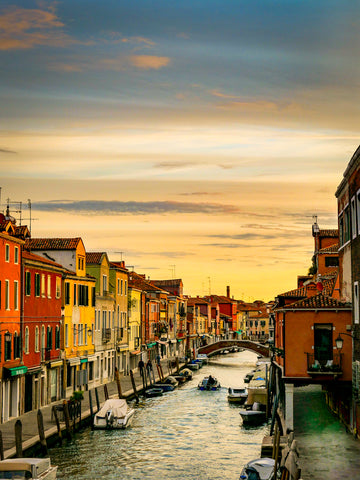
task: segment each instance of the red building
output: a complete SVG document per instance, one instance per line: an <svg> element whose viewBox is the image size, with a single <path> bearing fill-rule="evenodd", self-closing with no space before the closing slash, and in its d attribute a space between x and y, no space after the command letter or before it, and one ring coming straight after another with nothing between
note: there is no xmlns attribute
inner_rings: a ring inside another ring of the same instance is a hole
<svg viewBox="0 0 360 480"><path fill-rule="evenodd" d="M23 345L23 361L27 369L25 381L24 411L31 411L58 399L62 397L61 386L61 372L63 364L61 357L62 300L62 275L64 271L63 267L59 264L40 256L24 251L22 260L23 268L24 287L23 291L24 295L23 306L24 315L23 330L24 334Z"/></svg>

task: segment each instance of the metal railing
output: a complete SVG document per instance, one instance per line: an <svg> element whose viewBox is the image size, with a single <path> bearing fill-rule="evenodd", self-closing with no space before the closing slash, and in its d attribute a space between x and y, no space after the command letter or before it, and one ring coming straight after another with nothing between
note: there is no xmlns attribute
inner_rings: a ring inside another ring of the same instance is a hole
<svg viewBox="0 0 360 480"><path fill-rule="evenodd" d="M338 374L342 372L342 353L334 353L332 359L324 357L319 357L312 353L306 353L307 357L307 372L311 374L323 373L328 374Z"/></svg>

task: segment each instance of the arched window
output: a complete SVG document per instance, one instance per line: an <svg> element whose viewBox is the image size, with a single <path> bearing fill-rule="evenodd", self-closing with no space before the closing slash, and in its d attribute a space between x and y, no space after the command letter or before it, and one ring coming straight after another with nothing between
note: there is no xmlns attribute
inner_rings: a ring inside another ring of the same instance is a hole
<svg viewBox="0 0 360 480"><path fill-rule="evenodd" d="M41 330L41 348L42 352L44 351L45 347L45 327L46 326L42 325Z"/></svg>
<svg viewBox="0 0 360 480"><path fill-rule="evenodd" d="M55 335L55 349L60 349L60 330L59 326L56 326Z"/></svg>
<svg viewBox="0 0 360 480"><path fill-rule="evenodd" d="M15 332L14 334L13 343L14 359L20 358L20 338L18 332Z"/></svg>
<svg viewBox="0 0 360 480"><path fill-rule="evenodd" d="M35 352L39 352L39 328L40 327L36 326L35 331Z"/></svg>
<svg viewBox="0 0 360 480"><path fill-rule="evenodd" d="M25 330L25 339L24 339L25 341L24 346L25 354L28 354L29 352L29 327L26 327Z"/></svg>

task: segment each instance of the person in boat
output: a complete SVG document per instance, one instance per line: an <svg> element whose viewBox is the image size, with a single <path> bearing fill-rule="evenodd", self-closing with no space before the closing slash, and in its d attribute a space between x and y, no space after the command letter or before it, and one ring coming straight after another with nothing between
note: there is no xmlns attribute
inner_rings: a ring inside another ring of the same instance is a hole
<svg viewBox="0 0 360 480"><path fill-rule="evenodd" d="M207 382L209 386L214 385L215 383L215 379L216 378L212 377L212 375L209 375L208 382Z"/></svg>

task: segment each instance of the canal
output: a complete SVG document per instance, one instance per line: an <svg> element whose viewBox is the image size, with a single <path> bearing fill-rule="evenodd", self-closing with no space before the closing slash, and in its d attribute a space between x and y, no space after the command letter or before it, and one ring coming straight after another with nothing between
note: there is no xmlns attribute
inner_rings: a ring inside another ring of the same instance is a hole
<svg viewBox="0 0 360 480"><path fill-rule="evenodd" d="M196 372L190 382L161 397L141 400L139 404L131 427L122 431L93 431L89 428L77 434L74 440L50 451L51 462L59 467L59 479L74 480L96 479L109 480L117 479L128 480L163 478L169 480L173 479L192 480L225 480L238 479L243 464L249 460L259 456L262 439L268 432L268 426L243 428L238 406L229 404L227 400L227 386L239 387L244 385L243 376L255 367L257 356L253 353L244 351L212 357L210 363ZM219 379L222 387L220 391L204 392L197 389L197 385L202 378L210 373Z"/></svg>

